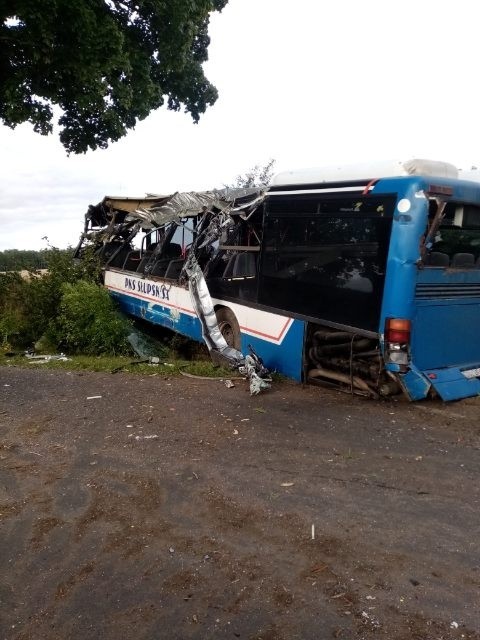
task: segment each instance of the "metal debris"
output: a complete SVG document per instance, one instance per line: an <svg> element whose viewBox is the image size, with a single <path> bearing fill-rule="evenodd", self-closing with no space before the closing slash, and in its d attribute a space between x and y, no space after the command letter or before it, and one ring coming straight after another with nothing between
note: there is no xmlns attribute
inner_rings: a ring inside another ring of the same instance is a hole
<svg viewBox="0 0 480 640"><path fill-rule="evenodd" d="M58 354L44 355L36 355L30 352L26 352L25 357L29 359L33 363L45 363L53 361L68 361L72 359L69 358L62 353Z"/></svg>

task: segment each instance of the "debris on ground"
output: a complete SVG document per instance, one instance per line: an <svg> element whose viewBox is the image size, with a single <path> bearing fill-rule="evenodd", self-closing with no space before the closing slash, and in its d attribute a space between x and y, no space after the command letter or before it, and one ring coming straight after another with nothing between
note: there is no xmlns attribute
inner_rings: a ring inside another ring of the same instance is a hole
<svg viewBox="0 0 480 640"><path fill-rule="evenodd" d="M166 347L157 340L137 326L134 326L127 338L127 340L135 354L141 358L140 362L150 361L153 364L160 364L161 360L166 356L167 351Z"/></svg>
<svg viewBox="0 0 480 640"><path fill-rule="evenodd" d="M252 346L248 344L249 351L249 355L246 356L243 363L241 363L238 367L239 372L245 375L250 380L250 395L257 395L262 391L270 388L272 380L269 376L269 371L264 365L263 361L256 353Z"/></svg>
<svg viewBox="0 0 480 640"><path fill-rule="evenodd" d="M33 363L47 363L53 361L69 361L72 359L68 357L63 353L57 354L36 355L28 351L25 353L25 357L29 359Z"/></svg>

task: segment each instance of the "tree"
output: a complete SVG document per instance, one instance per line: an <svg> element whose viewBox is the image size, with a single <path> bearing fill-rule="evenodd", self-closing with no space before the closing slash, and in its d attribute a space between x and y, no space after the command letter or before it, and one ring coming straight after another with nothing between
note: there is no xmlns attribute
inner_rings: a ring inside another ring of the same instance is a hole
<svg viewBox="0 0 480 640"><path fill-rule="evenodd" d="M269 185L273 176L273 168L276 161L271 158L265 166L256 165L243 175L238 175L233 185L229 185L236 188L265 187Z"/></svg>
<svg viewBox="0 0 480 640"><path fill-rule="evenodd" d="M209 14L221 10L229 0L0 0L0 121L12 128L23 122L31 122L35 131L44 135L52 133L54 115L52 106L57 105L62 109L59 119L61 142L69 152L80 153L91 149L107 147L109 142L118 140L139 121L166 102L169 109L177 111L183 106L196 123L207 107L217 101L217 91L205 77L201 64L207 60Z"/></svg>
<svg viewBox="0 0 480 640"><path fill-rule="evenodd" d="M42 250L38 251L34 250L26 250L8 249L0 252L0 272L7 271L33 270L45 268L48 250Z"/></svg>

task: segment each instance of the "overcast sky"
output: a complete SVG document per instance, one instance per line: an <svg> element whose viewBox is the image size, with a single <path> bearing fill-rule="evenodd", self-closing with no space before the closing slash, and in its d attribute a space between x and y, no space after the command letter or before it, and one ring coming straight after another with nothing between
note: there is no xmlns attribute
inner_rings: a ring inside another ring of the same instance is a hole
<svg viewBox="0 0 480 640"><path fill-rule="evenodd" d="M56 136L41 137L26 124L13 131L0 125L0 249L45 248L44 235L53 245L61 247L77 243L87 206L109 195L142 196L145 192L167 194L179 190L203 190L221 186L252 167L276 158L276 171L351 162L422 157L446 160L464 168L480 164L480 147L478 70L480 54L476 3L469 0L405 0L395 3L384 0L295 0L230 0L223 12L212 16L207 77L218 89L220 97L195 126L189 115L161 110L151 114L123 139L107 149L68 157Z"/></svg>

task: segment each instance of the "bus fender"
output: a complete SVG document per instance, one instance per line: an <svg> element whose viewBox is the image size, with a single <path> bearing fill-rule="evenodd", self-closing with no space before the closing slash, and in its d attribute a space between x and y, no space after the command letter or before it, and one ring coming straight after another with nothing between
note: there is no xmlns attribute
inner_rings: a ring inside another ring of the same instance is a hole
<svg viewBox="0 0 480 640"><path fill-rule="evenodd" d="M426 398L431 387L431 384L425 376L419 371L415 367L411 367L407 373L403 374L397 374L397 378L404 392L411 401L420 400Z"/></svg>

